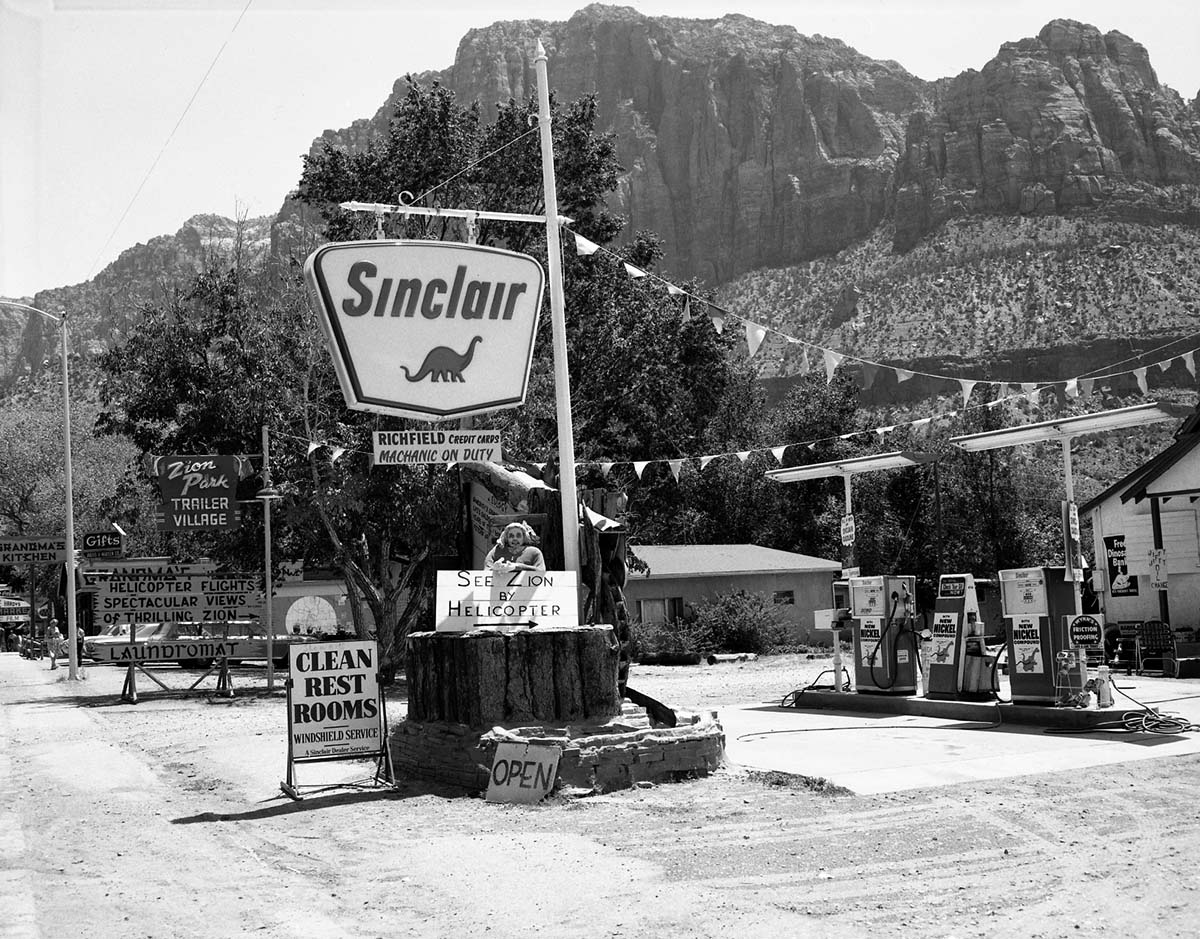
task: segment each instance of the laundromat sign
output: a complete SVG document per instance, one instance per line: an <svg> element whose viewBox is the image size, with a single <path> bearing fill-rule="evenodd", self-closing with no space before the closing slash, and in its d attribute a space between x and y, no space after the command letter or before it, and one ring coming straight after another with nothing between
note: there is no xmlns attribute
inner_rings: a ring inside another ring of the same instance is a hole
<svg viewBox="0 0 1200 939"><path fill-rule="evenodd" d="M513 407L524 403L545 279L540 264L529 256L495 248L434 242L379 241L326 244L306 260L306 276L347 404L352 408L433 421Z"/></svg>

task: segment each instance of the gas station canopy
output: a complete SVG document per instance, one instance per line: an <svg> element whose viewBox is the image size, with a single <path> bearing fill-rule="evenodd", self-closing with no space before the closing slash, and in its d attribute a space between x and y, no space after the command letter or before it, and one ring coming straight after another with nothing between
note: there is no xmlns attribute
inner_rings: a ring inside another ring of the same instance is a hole
<svg viewBox="0 0 1200 939"><path fill-rule="evenodd" d="M778 482L785 483L840 476L847 477L860 473L903 468L933 462L938 459L936 454L913 451L895 451L849 459L789 468L783 468L767 471L765 476Z"/></svg>
<svg viewBox="0 0 1200 939"><path fill-rule="evenodd" d="M1193 408L1166 402L1155 402L1091 414L1024 425L1012 428L953 437L949 442L964 450L975 452L1046 441L1062 441L1081 436L1168 420L1181 419L1192 414Z"/></svg>

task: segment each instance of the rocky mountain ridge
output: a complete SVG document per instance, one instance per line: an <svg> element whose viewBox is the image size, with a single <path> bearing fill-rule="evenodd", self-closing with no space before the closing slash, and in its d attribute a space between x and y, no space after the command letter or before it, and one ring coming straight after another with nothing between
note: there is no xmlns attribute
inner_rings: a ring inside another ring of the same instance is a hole
<svg viewBox="0 0 1200 939"><path fill-rule="evenodd" d="M1151 204L1165 218L1183 220L1198 213L1194 194L1172 200L1174 187L1200 185L1200 98L1190 104L1158 81L1145 48L1124 34L1069 20L1052 20L1035 37L1005 43L984 67L930 83L914 77L895 62L870 59L841 42L732 14L715 21L648 16L629 8L592 4L562 22L508 21L467 32L449 69L421 76L452 88L460 100L479 100L487 112L498 101L528 96L534 89L534 49L539 38L546 48L551 85L561 98L597 93L601 125L615 131L626 172L614 206L629 219L628 231L649 228L666 239L665 267L678 276L697 276L718 285L745 271L787 264L829 254L872 232L885 218L894 222L895 248L905 250L947 218L980 213L1054 214L1103 207L1136 212ZM319 140L355 149L383 130L404 84L401 80L376 115L341 131L326 131Z"/></svg>
<svg viewBox="0 0 1200 939"><path fill-rule="evenodd" d="M595 92L602 124L616 132L625 176L614 198L631 231L651 228L666 239L663 272L672 277L699 276L715 287L750 272L831 258L852 246L868 244L878 253L908 252L954 220L1102 215L1150 224L1200 228L1200 98L1190 104L1158 82L1145 49L1127 36L1067 20L1052 20L1035 37L1007 43L980 69L926 83L895 62L872 60L841 42L733 14L714 20L646 16L630 8L592 4L560 22L504 21L466 32L451 67L418 78L443 82L464 101L479 100L487 113L499 101L528 96L534 89L534 48L540 38L547 51L552 86L562 101ZM190 220L177 233L128 250L91 282L40 293L36 300L73 311L79 340L105 345L120 339L142 304L218 250L241 242L247 250L303 256L312 243L313 225L302 209L288 201L277 218L234 222L209 216ZM402 78L376 114L314 140L357 150L382 131L405 84ZM825 324L827 341L854 345L855 336L825 316L845 300L834 297L810 321ZM22 338L20 369L31 370L43 346L40 323ZM953 333L942 340L947 354L958 353ZM856 289L849 274L837 280L840 289Z"/></svg>

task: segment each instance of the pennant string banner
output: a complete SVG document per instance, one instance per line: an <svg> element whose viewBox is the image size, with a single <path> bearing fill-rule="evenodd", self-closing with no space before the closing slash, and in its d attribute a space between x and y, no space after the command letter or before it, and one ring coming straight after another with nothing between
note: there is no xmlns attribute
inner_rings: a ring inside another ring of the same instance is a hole
<svg viewBox="0 0 1200 939"><path fill-rule="evenodd" d="M964 407L969 395L966 385L989 384L1000 386L1000 397L1005 397L1004 388L1005 383L922 372L851 356L783 333L778 330L756 323L746 317L711 302L702 300L708 305L710 317L717 332L721 334L727 320L731 317L742 321L748 329L752 325L764 335L769 332L776 333L790 343L803 345L805 352L802 369L807 373L809 366L807 354L809 349L820 352L825 358L828 382L833 380L829 371L830 354L836 357L836 362L849 359L862 365L891 370L900 384L918 375L934 381L959 383L964 395ZM693 297L689 292L652 272L640 269L620 259L618 255L573 232L578 253L589 254L600 251L620 261L631 278L649 277L662 283L672 295L683 294L688 301ZM1152 364L1165 372L1176 358L1182 358L1194 378L1194 352L1200 351L1198 347L1182 354L1177 354ZM1019 383L1027 395L1039 386L1043 388L1058 385L1065 387L1069 380L1058 379L1039 382L1027 382ZM1128 375L1137 376L1138 369L1129 369L1090 377L1095 381ZM865 387L870 384L864 367ZM1144 383L1139 377L1139 388Z"/></svg>

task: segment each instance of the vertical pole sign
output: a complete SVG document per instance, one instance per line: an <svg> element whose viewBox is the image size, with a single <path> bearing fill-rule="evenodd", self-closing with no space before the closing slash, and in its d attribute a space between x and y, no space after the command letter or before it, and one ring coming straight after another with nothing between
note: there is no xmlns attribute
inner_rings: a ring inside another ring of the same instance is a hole
<svg viewBox="0 0 1200 939"><path fill-rule="evenodd" d="M280 785L283 792L295 800L302 799L294 772L295 763L332 761L373 757L377 760L374 781L394 785L395 781L387 738L386 704L379 681L379 649L376 641L301 643L290 648L290 674L287 680L288 741L286 779Z"/></svg>

